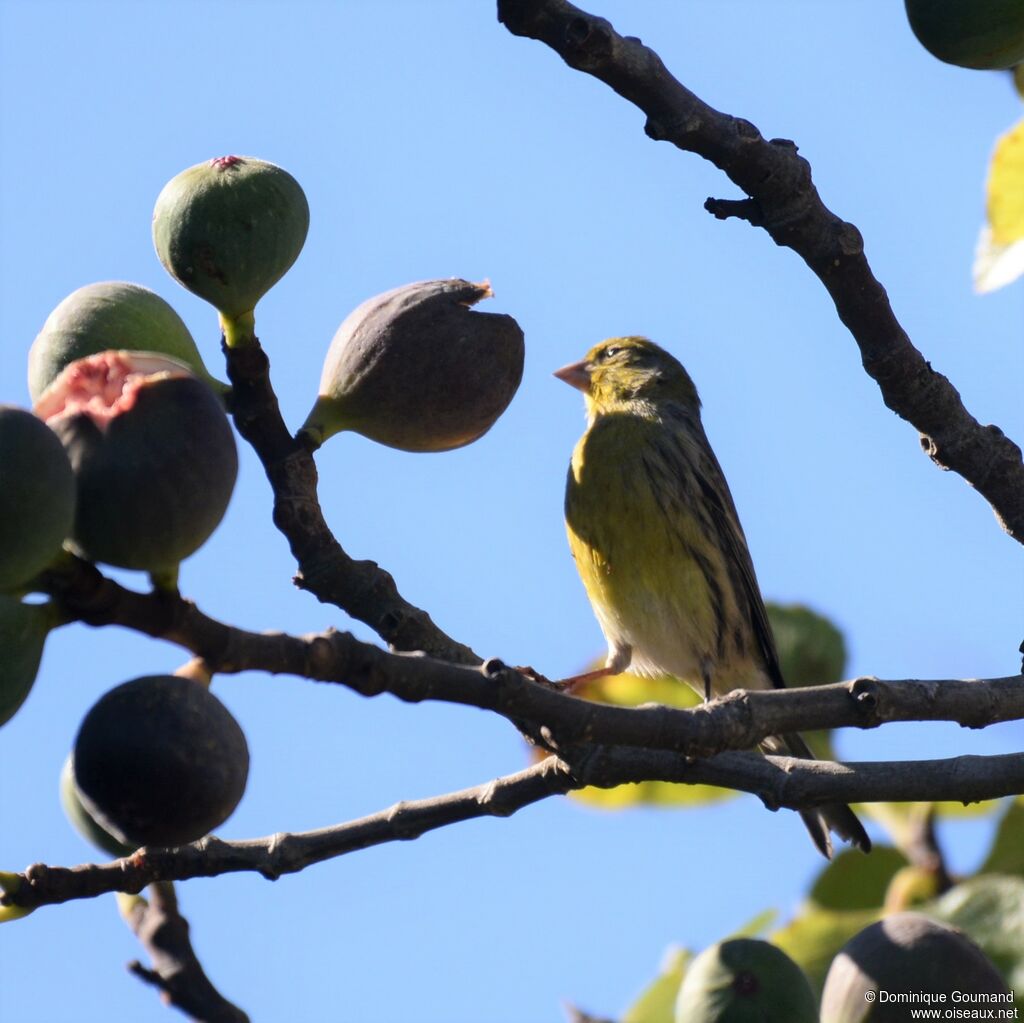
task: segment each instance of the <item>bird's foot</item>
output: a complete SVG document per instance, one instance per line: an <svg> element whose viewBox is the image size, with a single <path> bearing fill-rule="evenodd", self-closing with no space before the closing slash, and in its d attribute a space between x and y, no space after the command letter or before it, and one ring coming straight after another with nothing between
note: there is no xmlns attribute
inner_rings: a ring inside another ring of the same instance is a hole
<svg viewBox="0 0 1024 1023"><path fill-rule="evenodd" d="M617 674L617 670L613 667L606 666L553 682L548 683L560 691L565 693L574 694L588 683L594 681Z"/></svg>
<svg viewBox="0 0 1024 1023"><path fill-rule="evenodd" d="M537 683L550 687L558 687L559 683L551 680L536 670L531 666L514 666L512 670Z"/></svg>

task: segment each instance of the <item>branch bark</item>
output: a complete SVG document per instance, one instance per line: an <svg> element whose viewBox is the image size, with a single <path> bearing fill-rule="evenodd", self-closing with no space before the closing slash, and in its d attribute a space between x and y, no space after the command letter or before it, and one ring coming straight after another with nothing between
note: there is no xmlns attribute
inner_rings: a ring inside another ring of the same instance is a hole
<svg viewBox="0 0 1024 1023"><path fill-rule="evenodd" d="M391 646L400 650L420 650L447 661L474 664L481 660L472 650L444 633L425 611L407 602L400 594L392 576L372 561L352 559L343 549L326 524L317 494L317 471L311 454L289 434L269 379L269 361L255 338L252 345L242 348L224 349L232 388L231 411L240 434L252 445L263 465L274 494L273 521L285 537L298 564L296 584L312 593L322 602L331 603L370 626Z"/></svg>
<svg viewBox="0 0 1024 1023"><path fill-rule="evenodd" d="M531 803L590 785L604 788L644 780L717 785L756 794L769 809L801 809L833 802L890 801L952 799L971 802L1024 792L1024 754L961 757L908 763L870 762L845 764L732 752L693 762L670 751L585 745L563 757L551 756L525 770L476 787L428 799L401 803L376 814L320 830L225 843L212 835L190 845L168 849L141 848L131 856L102 865L88 864L67 868L34 864L21 874L0 873L0 906L28 910L117 891L134 893L151 883L240 872L258 872L270 881L320 862L386 842L411 840L440 827L484 816L507 817Z"/></svg>
<svg viewBox="0 0 1024 1023"><path fill-rule="evenodd" d="M857 342L865 369L877 383L887 406L918 429L922 448L940 468L956 471L990 503L1002 527L1019 542L1024 543L1024 464L1020 448L995 425L982 425L966 410L956 389L945 376L935 371L913 344L893 313L887 294L870 269L858 228L836 216L824 205L812 181L811 168L790 140L765 140L751 122L719 112L698 98L669 73L659 56L635 38L620 36L608 21L585 12L565 0L498 0L498 18L513 34L543 41L570 66L604 82L647 115L646 134L711 161L750 197L746 201L708 200L707 208L718 217L738 216L767 231L776 243L796 251L828 290L839 316Z"/></svg>
<svg viewBox="0 0 1024 1023"><path fill-rule="evenodd" d="M137 899L125 913L125 919L152 959L153 967L149 968L137 961L128 964L129 971L160 991L164 1002L186 1013L194 1023L249 1023L249 1016L219 993L206 975L191 945L188 922L180 912L172 882L160 881L151 886L149 900Z"/></svg>
<svg viewBox="0 0 1024 1023"><path fill-rule="evenodd" d="M954 721L972 729L1024 717L1024 675L982 680L885 680L862 678L826 686L766 691L736 690L722 698L687 710L653 704L634 708L616 707L575 698L491 659L479 667L446 662L420 655L389 652L335 630L299 637L280 632L256 633L235 628L210 618L182 596L163 593L140 594L121 586L87 563L69 558L60 574L48 574L43 584L66 616L93 625L116 624L178 644L203 659L215 674L254 670L340 684L368 697L387 692L408 703L436 700L481 708L504 716L529 737L556 751L582 743L614 744L702 756L755 746L768 735L837 727L871 728L893 721Z"/></svg>

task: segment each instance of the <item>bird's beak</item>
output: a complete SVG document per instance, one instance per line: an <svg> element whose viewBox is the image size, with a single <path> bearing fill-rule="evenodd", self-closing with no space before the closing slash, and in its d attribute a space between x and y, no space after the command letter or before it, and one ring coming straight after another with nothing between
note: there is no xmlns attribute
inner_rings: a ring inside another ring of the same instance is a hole
<svg viewBox="0 0 1024 1023"><path fill-rule="evenodd" d="M564 366L553 373L555 377L585 393L590 389L590 373L585 360Z"/></svg>

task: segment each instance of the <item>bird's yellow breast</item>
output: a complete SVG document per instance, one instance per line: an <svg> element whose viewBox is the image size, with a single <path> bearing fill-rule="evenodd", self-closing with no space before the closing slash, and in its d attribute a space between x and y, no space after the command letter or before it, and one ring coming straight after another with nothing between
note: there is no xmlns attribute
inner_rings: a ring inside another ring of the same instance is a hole
<svg viewBox="0 0 1024 1023"><path fill-rule="evenodd" d="M722 575L719 552L707 542L706 527L693 507L698 490L682 444L666 444L666 431L671 428L656 417L611 412L597 417L575 448L567 482L565 510L569 542L590 601L609 643L629 644L634 650L634 669L669 673L692 682L699 678L701 662L714 661L719 638L717 623L724 595L715 579Z"/></svg>

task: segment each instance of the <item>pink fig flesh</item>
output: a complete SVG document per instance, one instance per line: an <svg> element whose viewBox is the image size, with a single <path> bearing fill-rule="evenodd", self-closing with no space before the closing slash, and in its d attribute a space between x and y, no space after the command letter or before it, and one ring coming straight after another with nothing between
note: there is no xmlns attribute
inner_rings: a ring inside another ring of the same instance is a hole
<svg viewBox="0 0 1024 1023"><path fill-rule="evenodd" d="M201 546L218 525L226 509L237 473L237 455L230 425L215 393L183 364L162 355L124 351L100 353L71 363L45 391L35 407L63 442L76 478L77 503L72 542L87 559L164 576Z"/></svg>

